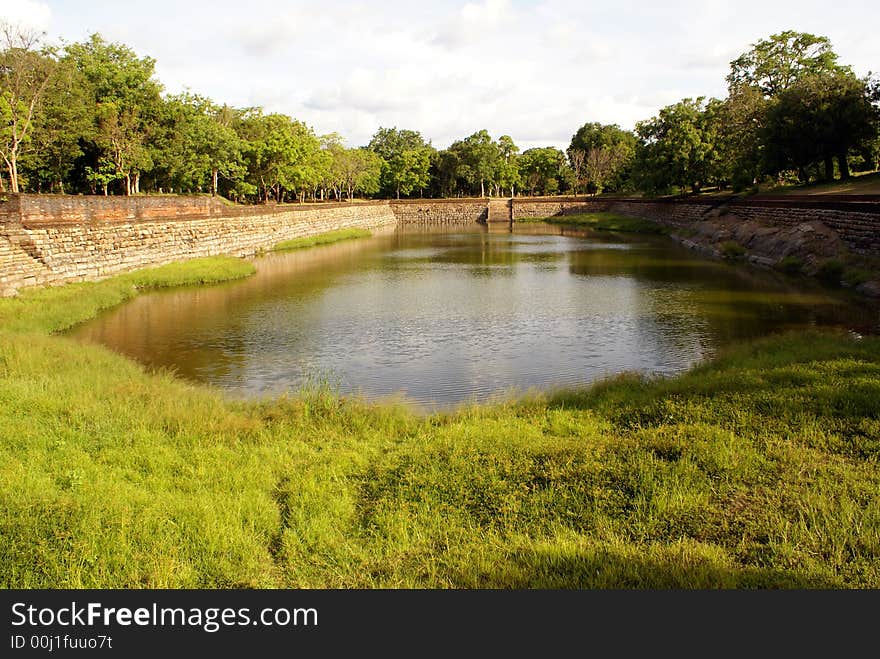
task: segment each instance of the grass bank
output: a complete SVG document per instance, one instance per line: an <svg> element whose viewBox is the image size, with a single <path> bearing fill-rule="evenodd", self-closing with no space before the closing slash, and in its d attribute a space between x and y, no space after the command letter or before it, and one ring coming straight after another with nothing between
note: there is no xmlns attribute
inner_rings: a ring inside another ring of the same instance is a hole
<svg viewBox="0 0 880 659"><path fill-rule="evenodd" d="M583 389L422 418L397 405L371 405L322 389L260 402L229 401L213 389L187 384L164 372L153 373L111 351L49 334L137 292L129 277L30 293L0 304L0 495L0 586L26 588L139 587L466 587L515 588L880 587L880 339L818 333L777 337L742 346L678 378L653 381L629 374ZM170 281L142 272L140 282Z"/></svg>
<svg viewBox="0 0 880 659"><path fill-rule="evenodd" d="M655 234L664 234L668 233L666 228L652 221L610 213L601 212L599 213L576 214L520 220L515 221L519 223L535 223L540 222L559 225L574 226L600 231L608 231Z"/></svg>
<svg viewBox="0 0 880 659"><path fill-rule="evenodd" d="M216 256L188 260L122 274L102 281L26 290L18 298L0 298L0 332L57 332L94 317L100 311L117 305L135 296L141 290L180 286L216 283L243 278L255 273L255 265L242 259L226 256Z"/></svg>
<svg viewBox="0 0 880 659"><path fill-rule="evenodd" d="M335 243L344 240L369 237L372 235L370 231L362 229L351 228L333 231L311 236L280 242L273 247L273 251L282 251L299 249Z"/></svg>

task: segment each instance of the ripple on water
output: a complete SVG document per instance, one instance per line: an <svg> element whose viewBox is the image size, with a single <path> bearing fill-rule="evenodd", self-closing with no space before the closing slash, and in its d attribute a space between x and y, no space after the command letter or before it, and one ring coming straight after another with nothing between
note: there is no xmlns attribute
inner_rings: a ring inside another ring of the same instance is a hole
<svg viewBox="0 0 880 659"><path fill-rule="evenodd" d="M605 235L595 238L509 233L419 231L325 247L310 257L299 254L273 255L253 278L235 284L146 294L71 332L83 340L101 342L150 365L173 369L181 376L218 385L235 395L254 396L294 391L306 384L321 384L370 397L382 397L402 392L417 403L446 406L472 400L485 400L504 392L577 386L626 370L665 375L682 371L732 341L764 335L781 329L817 325L843 325L865 333L865 309L837 294L818 289L806 291L769 274L707 262L664 239Z"/></svg>

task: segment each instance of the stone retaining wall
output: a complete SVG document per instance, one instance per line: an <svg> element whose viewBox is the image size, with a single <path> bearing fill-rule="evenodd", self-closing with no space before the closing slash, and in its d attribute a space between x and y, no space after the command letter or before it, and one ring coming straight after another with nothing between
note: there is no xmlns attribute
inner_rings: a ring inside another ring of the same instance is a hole
<svg viewBox="0 0 880 659"><path fill-rule="evenodd" d="M79 197L57 198L23 195L11 202L20 204L17 222L13 206L6 208L0 226L0 295L13 295L23 287L98 280L121 272L198 257L223 254L248 256L283 241L345 228L373 228L396 225L397 221L387 202L311 205L258 206L231 208L211 198L183 198L179 208L165 206L164 212L175 212L160 218L154 216L169 198L159 198L161 203L149 204L150 198L85 198Z"/></svg>
<svg viewBox="0 0 880 659"><path fill-rule="evenodd" d="M695 222L721 214L730 214L745 220L752 220L772 226L792 227L805 222L818 221L833 229L850 249L861 254L880 255L880 197L859 196L851 201L836 197L832 200L819 197L786 199L750 198L709 198L681 201L675 200L547 198L539 199L513 199L513 220L593 212L610 212L652 220L677 228L686 228Z"/></svg>
<svg viewBox="0 0 880 659"><path fill-rule="evenodd" d="M372 228L397 225L471 224L487 221L487 199L419 200L265 206L233 206L211 197L96 197L49 195L10 195L0 203L0 295L11 295L23 287L100 279L117 273L196 257L223 254L247 256L285 240L346 228ZM863 254L880 255L880 197L803 198L705 198L682 201L629 198L606 199L560 198L515 198L511 203L512 220L587 212L612 212L654 220L673 227L685 228L703 220L725 214L774 226L789 227L816 220L831 228L850 249Z"/></svg>
<svg viewBox="0 0 880 659"><path fill-rule="evenodd" d="M391 207L400 224L440 225L447 224L472 224L486 221L488 210L488 199L453 199L449 200L437 199L435 200L402 200L389 202Z"/></svg>

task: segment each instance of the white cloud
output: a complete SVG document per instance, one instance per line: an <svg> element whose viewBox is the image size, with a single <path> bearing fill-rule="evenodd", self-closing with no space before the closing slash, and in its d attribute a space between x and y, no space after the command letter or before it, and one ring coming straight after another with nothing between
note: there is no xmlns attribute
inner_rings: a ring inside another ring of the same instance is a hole
<svg viewBox="0 0 880 659"><path fill-rule="evenodd" d="M148 3L0 0L0 7L27 13L48 27L50 38L82 39L94 30L155 58L160 79L172 93L186 88L238 106L261 104L270 112L283 112L309 123L318 133L339 132L353 145L365 144L380 125L416 129L440 148L485 127L494 137L509 133L520 146L565 145L579 126L590 120L630 127L684 96L723 96L729 62L757 40L789 28L829 36L842 60L861 74L880 67L875 25L880 24L880 5L859 0L838 0L832 13L824 0L743 0L735 5L719 0L682 0L673 4L631 0L436 0L428 4L399 0L365 3L358 0L324 0L320 3L249 0L245 9L232 0L152 0Z"/></svg>
<svg viewBox="0 0 880 659"><path fill-rule="evenodd" d="M512 20L512 9L508 0L485 0L481 3L467 3L457 13L440 27L433 39L432 43L449 48L455 48L467 45L478 44L490 34Z"/></svg>
<svg viewBox="0 0 880 659"><path fill-rule="evenodd" d="M30 0L0 0L0 21L26 28L43 31L49 27L52 12L47 3Z"/></svg>

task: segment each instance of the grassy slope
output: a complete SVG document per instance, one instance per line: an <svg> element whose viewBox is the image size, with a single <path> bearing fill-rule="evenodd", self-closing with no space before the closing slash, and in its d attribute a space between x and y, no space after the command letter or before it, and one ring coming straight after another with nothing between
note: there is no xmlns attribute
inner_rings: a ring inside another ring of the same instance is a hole
<svg viewBox="0 0 880 659"><path fill-rule="evenodd" d="M880 172L872 173L857 173L846 181L838 180L833 182L817 183L809 185L775 186L763 186L761 192L775 194L819 195L828 194L843 195L847 194L866 195L880 195Z"/></svg>
<svg viewBox="0 0 880 659"><path fill-rule="evenodd" d="M614 231L636 233L665 234L667 230L662 226L648 220L609 213L602 212L600 213L576 214L529 219L517 220L517 223L525 223L542 222L570 226L575 226L602 231Z"/></svg>
<svg viewBox="0 0 880 659"><path fill-rule="evenodd" d="M370 231L362 229L352 228L348 228L324 233L313 236L305 237L281 242L276 244L272 249L275 251L282 251L313 247L313 246L330 244L344 240L368 237L372 235Z"/></svg>
<svg viewBox="0 0 880 659"><path fill-rule="evenodd" d="M821 334L781 337L744 346L679 378L652 382L626 375L588 389L421 419L401 407L368 405L316 389L295 398L250 403L226 401L218 392L184 383L165 373L151 373L115 353L46 333L90 316L131 286L122 279L33 293L18 301L0 300L0 320L18 314L16 329L0 332L0 583L6 587L673 587L880 587L880 339Z"/></svg>

